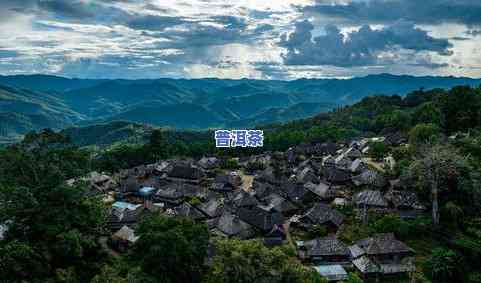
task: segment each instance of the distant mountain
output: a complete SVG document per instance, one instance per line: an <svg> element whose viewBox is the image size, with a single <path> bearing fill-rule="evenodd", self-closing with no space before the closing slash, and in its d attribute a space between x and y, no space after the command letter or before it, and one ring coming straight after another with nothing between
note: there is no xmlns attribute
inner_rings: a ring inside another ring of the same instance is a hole
<svg viewBox="0 0 481 283"><path fill-rule="evenodd" d="M309 117L339 106L352 104L367 96L380 94L389 95L404 95L416 89L448 88L458 85L468 85L475 86L481 84L481 79L446 77L420 77L383 74L349 79L303 79L291 81L199 79L111 80L73 79L41 75L0 76L0 141L24 134L30 130L36 130L47 127L58 129L65 128L69 126L103 124L118 121L126 121L182 129L201 129L223 127L232 127L247 128L262 124L282 122Z"/></svg>

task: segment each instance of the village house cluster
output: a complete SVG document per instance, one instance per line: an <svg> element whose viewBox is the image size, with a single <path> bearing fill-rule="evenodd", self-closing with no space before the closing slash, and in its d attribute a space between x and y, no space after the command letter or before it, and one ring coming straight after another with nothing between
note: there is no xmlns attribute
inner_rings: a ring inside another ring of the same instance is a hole
<svg viewBox="0 0 481 283"><path fill-rule="evenodd" d="M315 269L328 280L337 281L346 279L348 271L356 271L365 277L391 276L413 272L415 251L399 240L392 234L379 234L351 243L346 243L339 239L346 216L342 212L344 207L353 207L360 226L369 221L368 215L372 213L397 213L403 218L415 218L424 208L415 193L404 187L400 180L389 180L382 170L394 166L395 160L388 156L382 160L374 160L368 157L369 145L373 139L360 139L351 141L297 146L283 152L268 153L237 159L238 168L234 170L222 169L223 160L216 157L205 157L199 160L167 160L122 171L110 176L93 172L83 179L91 183L90 193L103 195L105 201L111 205L108 226L111 232L110 246L119 251L124 251L138 239L135 233L136 224L146 215L158 211L170 217L187 217L207 224L213 237L236 237L242 239L262 239L267 246L290 245L296 249L300 260ZM399 133L373 140L391 145L400 145L406 141ZM320 227L326 231L326 236L300 239L295 236ZM79 180L70 180L71 185Z"/></svg>

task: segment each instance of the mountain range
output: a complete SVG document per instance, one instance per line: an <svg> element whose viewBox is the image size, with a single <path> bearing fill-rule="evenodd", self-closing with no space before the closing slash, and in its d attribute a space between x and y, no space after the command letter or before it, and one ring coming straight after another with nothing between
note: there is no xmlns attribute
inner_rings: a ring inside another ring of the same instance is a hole
<svg viewBox="0 0 481 283"><path fill-rule="evenodd" d="M352 104L366 96L381 94L390 95L403 95L416 89L448 88L458 85L468 85L475 86L481 84L481 79L446 77L419 77L382 74L349 79L303 79L291 81L262 80L184 79L116 80L74 79L44 75L28 75L0 76L0 143L6 143L16 139L27 132L44 128L62 129L74 126L85 126L111 123L117 121L126 121L170 128L198 130L223 127L249 128L256 125L283 122L304 118L341 106Z"/></svg>

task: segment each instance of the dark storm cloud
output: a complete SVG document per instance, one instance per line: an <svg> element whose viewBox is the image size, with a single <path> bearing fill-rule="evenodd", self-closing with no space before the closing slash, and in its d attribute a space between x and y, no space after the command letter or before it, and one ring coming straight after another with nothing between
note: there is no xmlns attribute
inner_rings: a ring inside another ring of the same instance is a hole
<svg viewBox="0 0 481 283"><path fill-rule="evenodd" d="M364 66L380 64L381 62L378 56L382 51L393 51L400 48L410 50L415 52L428 51L436 52L441 55L450 55L449 49L451 45L447 39L437 39L428 35L427 32L415 27L414 24L407 22L398 22L392 25L379 30L373 30L370 26L366 25L362 26L359 31L350 32L348 38L343 35L337 27L333 25L329 25L325 27L325 35L312 38L312 32L314 27L309 21L304 21L296 23L296 28L294 32L288 36L284 34L281 39L280 45L286 48L288 52L283 55L284 63L288 65L329 65L345 67L356 66Z"/></svg>
<svg viewBox="0 0 481 283"><path fill-rule="evenodd" d="M95 11L92 6L83 2L76 0L42 0L44 1L39 1L38 5L40 9L50 12L56 15L56 16L72 18L81 18L90 17L94 16Z"/></svg>
<svg viewBox="0 0 481 283"><path fill-rule="evenodd" d="M429 0L425 1L419 0L372 0L354 1L347 4L328 4L318 0L318 4L301 8L307 12L314 12L322 15L339 18L354 22L372 23L374 22L383 23L396 21L401 19L414 22L417 24L438 24L448 22L461 23L470 26L477 26L481 25L481 1L477 0Z"/></svg>

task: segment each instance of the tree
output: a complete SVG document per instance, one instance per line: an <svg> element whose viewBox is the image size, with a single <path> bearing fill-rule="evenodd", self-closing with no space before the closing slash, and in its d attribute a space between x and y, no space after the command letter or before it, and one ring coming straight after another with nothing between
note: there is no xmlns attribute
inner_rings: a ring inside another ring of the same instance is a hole
<svg viewBox="0 0 481 283"><path fill-rule="evenodd" d="M347 279L346 283L363 283L364 281L355 273L349 273L348 276L348 281Z"/></svg>
<svg viewBox="0 0 481 283"><path fill-rule="evenodd" d="M461 282L464 280L459 280L459 278L462 274L460 268L462 265L460 256L454 251L443 248L437 248L432 251L431 257L427 261L425 265L426 274L430 277L433 281L442 283L445 282Z"/></svg>
<svg viewBox="0 0 481 283"><path fill-rule="evenodd" d="M86 196L84 187L59 186L51 188L0 187L0 203L5 204L0 207L0 224L10 219L4 241L6 244L4 248L14 245L20 247L18 256L13 257L21 263L28 259L29 265L33 264L30 259L38 260L43 268L40 273L36 273L37 269L32 268L30 276L39 281L43 278L56 275L56 270L63 270L71 274L75 274L75 270L85 279L97 271L96 263L100 262L104 257L96 241L102 233L106 209L100 199ZM7 270L15 269L16 261L1 260Z"/></svg>
<svg viewBox="0 0 481 283"><path fill-rule="evenodd" d="M166 217L159 214L156 214L142 221L135 233L140 237L132 249L131 259L132 265L139 265L141 271L155 282L199 282L202 275L204 261L207 254L207 250L209 238L208 229L204 224L198 224L189 219Z"/></svg>
<svg viewBox="0 0 481 283"><path fill-rule="evenodd" d="M258 282L262 283L271 282L289 282L298 283L325 282L316 272L305 267L295 260L290 258L279 248L268 249L260 241L225 240L221 240L216 243L216 252L211 269L206 280L207 283L243 283Z"/></svg>
<svg viewBox="0 0 481 283"><path fill-rule="evenodd" d="M414 145L418 145L427 143L431 142L431 143L435 141L440 133L440 130L438 126L434 124L419 124L410 130L409 135L409 142Z"/></svg>
<svg viewBox="0 0 481 283"><path fill-rule="evenodd" d="M442 118L441 117L441 112L438 106L433 102L429 102L423 104L417 108L414 112L413 117L413 124L418 124L422 123L429 124L441 125Z"/></svg>
<svg viewBox="0 0 481 283"><path fill-rule="evenodd" d="M380 160L386 156L389 150L388 146L382 142L374 142L370 144L369 154L375 159L378 160Z"/></svg>
<svg viewBox="0 0 481 283"><path fill-rule="evenodd" d="M423 191L426 187L430 191L432 204L432 217L434 226L439 224L439 191L441 187L445 189L447 182L458 177L460 164L466 160L459 155L455 149L448 146L440 145L428 145L421 149L418 156L413 162L405 173L404 178L415 181L415 185Z"/></svg>
<svg viewBox="0 0 481 283"><path fill-rule="evenodd" d="M442 96L440 100L440 107L442 115L442 123L444 128L447 133L451 133L457 131L466 131L479 125L480 119L481 100L478 91L468 86L458 86L450 90L447 94Z"/></svg>

